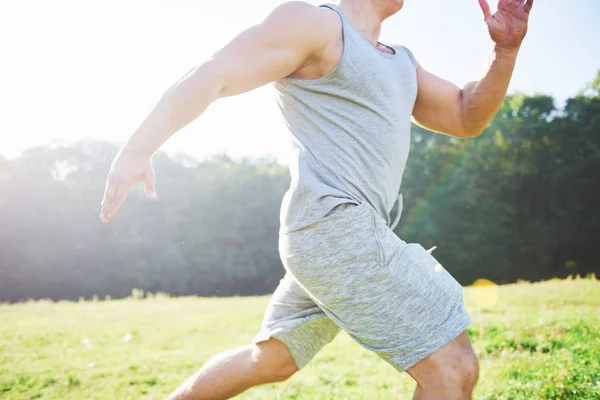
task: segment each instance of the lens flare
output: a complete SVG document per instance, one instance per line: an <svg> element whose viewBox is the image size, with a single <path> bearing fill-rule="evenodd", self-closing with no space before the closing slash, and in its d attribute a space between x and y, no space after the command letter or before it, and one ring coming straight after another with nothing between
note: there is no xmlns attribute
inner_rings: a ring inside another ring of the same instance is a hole
<svg viewBox="0 0 600 400"><path fill-rule="evenodd" d="M477 305L481 307L491 307L498 303L499 297L499 288L496 284L489 280L485 279L479 279L474 282L471 288L470 292L472 301Z"/></svg>

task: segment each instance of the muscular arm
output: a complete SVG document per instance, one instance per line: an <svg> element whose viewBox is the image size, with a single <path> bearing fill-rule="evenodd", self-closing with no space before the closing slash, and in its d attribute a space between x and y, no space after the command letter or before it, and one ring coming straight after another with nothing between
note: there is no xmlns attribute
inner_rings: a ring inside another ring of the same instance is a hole
<svg viewBox="0 0 600 400"><path fill-rule="evenodd" d="M487 73L481 80L467 83L462 89L450 82L430 73L417 64L418 94L413 113L414 121L428 129L458 137L471 137L479 135L494 116L500 107L506 94L515 64L517 54L517 50L507 51L497 48L494 52L494 58Z"/></svg>
<svg viewBox="0 0 600 400"><path fill-rule="evenodd" d="M244 31L206 62L192 70L170 88L126 144L124 150L131 150L151 156L169 137L195 119L213 102L219 98L239 94L280 79L294 72L307 63L323 44L322 25L315 7L302 2L289 2L278 7L262 23Z"/></svg>
<svg viewBox="0 0 600 400"><path fill-rule="evenodd" d="M156 199L155 176L151 160L153 153L172 135L195 119L214 101L220 98L245 92L285 77L312 64L328 43L327 24L323 22L323 14L315 7L303 2L290 2L277 7L262 23L244 31L206 62L189 72L168 90L115 158L110 170L103 198L100 219L105 223L109 222L116 214L134 182L144 182L146 195L151 199Z"/></svg>
<svg viewBox="0 0 600 400"><path fill-rule="evenodd" d="M458 137L470 137L479 135L494 116L503 102L514 68L518 51L527 31L529 15L534 0L499 0L497 13L492 14L486 0L478 0L492 40L495 44L493 60L486 75L479 81L467 83L463 89L428 72L417 64L418 94L413 113L413 117L417 123L429 129Z"/></svg>

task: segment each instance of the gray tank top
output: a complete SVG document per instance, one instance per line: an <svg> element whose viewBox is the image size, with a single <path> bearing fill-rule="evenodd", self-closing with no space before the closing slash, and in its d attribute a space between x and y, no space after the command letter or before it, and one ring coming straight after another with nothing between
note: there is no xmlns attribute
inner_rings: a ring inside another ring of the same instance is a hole
<svg viewBox="0 0 600 400"><path fill-rule="evenodd" d="M368 202L390 226L390 214L397 197L408 156L410 143L411 116L417 93L416 62L411 52L403 46L390 46L396 54L387 54L374 47L350 22L337 5L327 4L322 6L335 10L341 17L344 43L342 58L333 70L321 78L310 80L286 78L274 83L278 96L278 103L286 123L292 135L293 155L290 165L291 184L282 201L280 213L280 234L300 229L320 220L340 204ZM401 209L399 203L398 218Z"/></svg>

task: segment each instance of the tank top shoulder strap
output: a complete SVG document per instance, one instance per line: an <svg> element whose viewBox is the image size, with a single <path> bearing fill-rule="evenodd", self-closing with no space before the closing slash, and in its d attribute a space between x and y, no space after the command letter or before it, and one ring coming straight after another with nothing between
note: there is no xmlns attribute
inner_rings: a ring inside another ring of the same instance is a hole
<svg viewBox="0 0 600 400"><path fill-rule="evenodd" d="M342 32L344 40L344 44L345 48L357 44L356 38L354 30L352 25L343 12L339 6L331 3L326 3L319 6L320 7L328 8L336 12L339 16L341 20L342 24Z"/></svg>
<svg viewBox="0 0 600 400"><path fill-rule="evenodd" d="M319 5L319 7L328 8L333 10L337 12L342 20L345 20L345 17L339 6L335 5L337 4L328 3L324 3L324 4Z"/></svg>

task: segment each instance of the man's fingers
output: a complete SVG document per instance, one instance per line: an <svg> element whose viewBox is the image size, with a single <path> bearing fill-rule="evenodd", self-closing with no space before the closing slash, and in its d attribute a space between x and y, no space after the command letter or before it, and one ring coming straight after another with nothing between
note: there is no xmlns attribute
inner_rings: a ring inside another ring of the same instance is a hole
<svg viewBox="0 0 600 400"><path fill-rule="evenodd" d="M105 223L108 222L108 212L112 205L113 199L118 185L113 179L109 178L107 181L105 192L101 205L101 211L100 218L104 224Z"/></svg>
<svg viewBox="0 0 600 400"><path fill-rule="evenodd" d="M116 188L113 197L109 201L105 210L103 214L102 222L106 223L113 219L124 201L130 188L131 184L127 184L123 182L116 183Z"/></svg>
<svg viewBox="0 0 600 400"><path fill-rule="evenodd" d="M156 193L154 183L154 171L150 159L143 155L132 152L125 152L123 148L113 162L108 178L106 186L100 214L100 218L103 223L107 223L114 218L123 202L124 202L128 192L133 184L140 181L144 182L146 194L149 198L156 199Z"/></svg>
<svg viewBox="0 0 600 400"><path fill-rule="evenodd" d="M145 193L148 198L152 200L156 200L157 196L155 184L155 175L154 171L151 166L146 172L144 175L144 185Z"/></svg>
<svg viewBox="0 0 600 400"><path fill-rule="evenodd" d="M116 214L121 205L124 201L126 197L128 191L131 185L131 183L128 184L122 181L111 180L109 184L109 188L107 194L105 203L103 205L100 218L103 223L109 222Z"/></svg>
<svg viewBox="0 0 600 400"><path fill-rule="evenodd" d="M102 208L107 202L114 194L114 185L110 177L110 175L106 182L104 195L101 204Z"/></svg>
<svg viewBox="0 0 600 400"><path fill-rule="evenodd" d="M527 0L526 5L525 3L524 8L525 12L529 13L531 11L534 1L535 0Z"/></svg>
<svg viewBox="0 0 600 400"><path fill-rule="evenodd" d="M486 0L478 0L484 16L484 19L486 19L491 16L491 12L489 4Z"/></svg>
<svg viewBox="0 0 600 400"><path fill-rule="evenodd" d="M112 181L110 184L110 188L105 202L102 208L101 219L103 223L107 223L112 219L113 211L117 202L117 191L119 188L119 183Z"/></svg>
<svg viewBox="0 0 600 400"><path fill-rule="evenodd" d="M145 183L145 193L148 199L149 198L151 200L155 200L157 199L157 195L154 182L150 183Z"/></svg>

